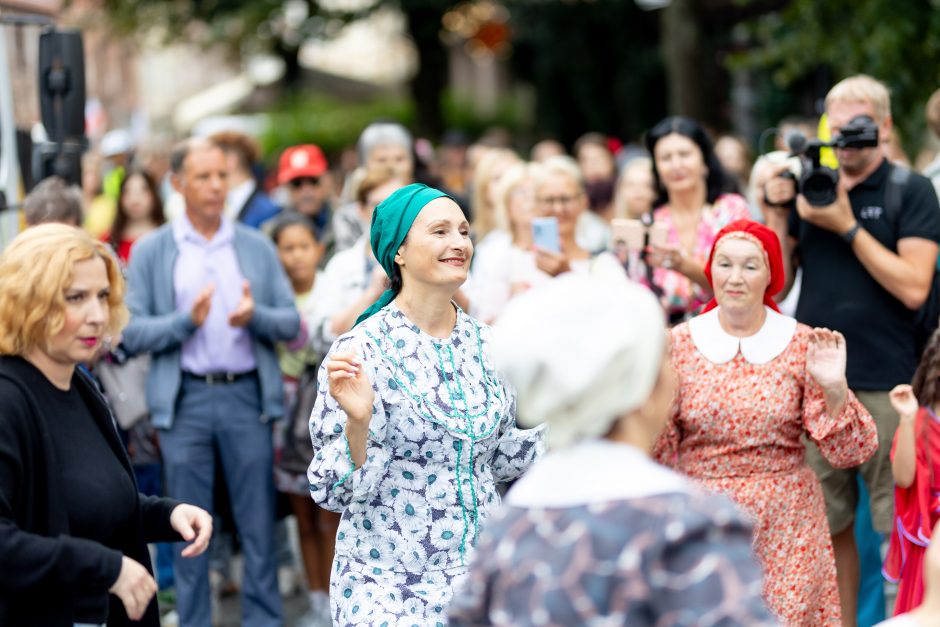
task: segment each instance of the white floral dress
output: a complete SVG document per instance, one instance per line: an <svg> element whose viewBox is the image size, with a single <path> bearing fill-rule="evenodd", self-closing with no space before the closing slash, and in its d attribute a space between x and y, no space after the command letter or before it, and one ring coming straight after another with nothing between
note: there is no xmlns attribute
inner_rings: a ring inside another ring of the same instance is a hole
<svg viewBox="0 0 940 627"><path fill-rule="evenodd" d="M456 326L448 339L440 340L420 331L393 303L336 340L330 352L356 350L375 391L365 465L355 471L344 430L346 416L329 393L319 395L309 423L315 454L307 474L313 499L323 507L343 513L337 537L331 593L334 622L340 625L447 625L447 609L457 577L464 575L481 524L500 503L496 485L519 477L542 451L541 429L523 430L516 428L514 397L495 373L486 351L489 329L458 310ZM320 390L327 390L326 357L319 373Z"/></svg>

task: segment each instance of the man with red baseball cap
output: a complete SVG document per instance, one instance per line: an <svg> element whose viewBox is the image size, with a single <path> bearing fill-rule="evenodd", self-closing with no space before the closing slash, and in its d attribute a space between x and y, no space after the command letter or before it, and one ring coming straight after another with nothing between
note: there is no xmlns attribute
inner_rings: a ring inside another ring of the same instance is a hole
<svg viewBox="0 0 940 627"><path fill-rule="evenodd" d="M321 149L313 143L289 147L281 155L278 172L278 183L287 187L289 194L289 209L310 217L317 226L319 239L323 242L323 237L330 224L330 209L327 197L327 190L322 179L328 168L328 163Z"/></svg>

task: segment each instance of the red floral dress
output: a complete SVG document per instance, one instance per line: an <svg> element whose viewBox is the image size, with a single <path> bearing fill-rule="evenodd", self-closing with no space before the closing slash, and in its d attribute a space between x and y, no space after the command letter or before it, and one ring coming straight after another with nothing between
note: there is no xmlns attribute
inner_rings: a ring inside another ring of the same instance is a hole
<svg viewBox="0 0 940 627"><path fill-rule="evenodd" d="M836 467L854 467L867 459L877 450L877 433L871 417L851 392L843 412L834 418L826 414L823 393L805 369L809 328L768 310L768 321L757 335L740 341L740 352L735 349L737 338L721 337L725 351L715 360L715 350L706 349L712 359L707 358L697 346L689 327L701 319L713 317L713 326L700 324L698 337L724 333L717 326L717 309L673 329L672 358L680 383L675 411L654 448L655 457L714 490L728 495L755 519L754 550L764 569L764 593L767 604L786 625L825 626L842 625L835 566L822 492L816 476L804 461L803 433L815 441L826 458ZM757 359L747 359L748 349Z"/></svg>

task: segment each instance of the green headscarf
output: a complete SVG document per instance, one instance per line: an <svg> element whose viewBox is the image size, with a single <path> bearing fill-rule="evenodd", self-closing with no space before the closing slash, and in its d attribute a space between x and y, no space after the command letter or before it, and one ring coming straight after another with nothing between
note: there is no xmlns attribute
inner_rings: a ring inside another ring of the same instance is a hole
<svg viewBox="0 0 940 627"><path fill-rule="evenodd" d="M395 263L394 259L413 223L420 212L429 202L442 197L453 198L441 191L422 184L411 184L397 190L375 208L372 218L370 237L371 245L376 259L388 276L392 276ZM356 320L356 326L390 303L397 294L389 289L384 291L380 298L363 312Z"/></svg>

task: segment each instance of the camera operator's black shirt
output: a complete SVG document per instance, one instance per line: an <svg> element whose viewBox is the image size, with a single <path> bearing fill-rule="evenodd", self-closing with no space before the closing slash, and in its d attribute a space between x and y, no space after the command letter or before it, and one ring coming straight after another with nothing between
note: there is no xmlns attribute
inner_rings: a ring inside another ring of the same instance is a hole
<svg viewBox="0 0 940 627"><path fill-rule="evenodd" d="M862 390L889 390L898 384L911 382L916 365L914 334L915 312L908 309L873 278L839 235L812 225L800 219L796 211L792 211L789 220L789 234L798 240L798 255L803 272L801 290L796 315L798 321L813 327L825 327L840 331L847 340L847 378L850 388ZM894 221L889 220L884 209L884 199L892 166L885 159L879 168L848 192L853 212L861 227L891 251L897 253L897 241L910 236L940 242L940 206L935 190L928 179L915 173L911 174L904 188L901 205Z"/></svg>

